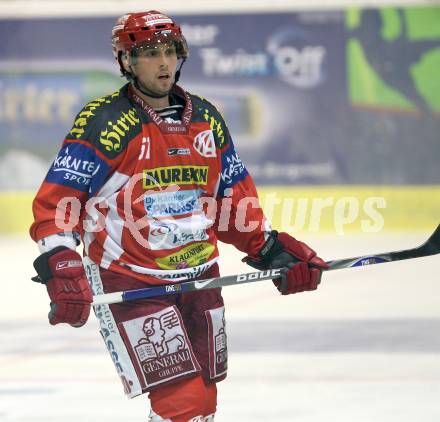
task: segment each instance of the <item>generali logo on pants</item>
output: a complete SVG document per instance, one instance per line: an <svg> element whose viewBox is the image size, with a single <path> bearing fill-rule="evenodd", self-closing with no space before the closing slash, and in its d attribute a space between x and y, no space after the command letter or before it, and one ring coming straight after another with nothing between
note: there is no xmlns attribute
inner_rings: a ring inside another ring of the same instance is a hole
<svg viewBox="0 0 440 422"><path fill-rule="evenodd" d="M195 356L179 313L175 307L171 306L149 315L123 322L119 326L123 333L124 338L134 352L135 364L140 370L147 388L164 383L179 377L199 372L201 368Z"/></svg>
<svg viewBox="0 0 440 422"><path fill-rule="evenodd" d="M212 130L205 130L207 131L200 132L194 139L193 145L196 150L201 156L209 158L216 157L216 149L214 137Z"/></svg>

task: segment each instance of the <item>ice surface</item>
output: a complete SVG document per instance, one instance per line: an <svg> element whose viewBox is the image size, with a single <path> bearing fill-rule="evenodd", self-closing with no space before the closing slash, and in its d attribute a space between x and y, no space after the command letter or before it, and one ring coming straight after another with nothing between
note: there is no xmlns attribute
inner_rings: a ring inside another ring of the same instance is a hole
<svg viewBox="0 0 440 422"><path fill-rule="evenodd" d="M414 422L438 422L440 418L440 298L439 256L369 267L337 271L326 274L318 291L286 297L279 296L269 281L224 288L230 355L228 379L219 385L219 407L215 422L294 422ZM60 326L50 327L47 322L48 299L43 287L29 280L33 273L32 262L37 253L35 245L24 236L0 237L2 280L2 293L0 301L0 422L46 422L145 421L149 406L145 396L127 400L92 318L85 327L78 329ZM341 258L363 254L414 247L423 242L429 234L414 234L304 237L326 259ZM223 275L252 270L240 262L241 254L225 245L222 262Z"/></svg>

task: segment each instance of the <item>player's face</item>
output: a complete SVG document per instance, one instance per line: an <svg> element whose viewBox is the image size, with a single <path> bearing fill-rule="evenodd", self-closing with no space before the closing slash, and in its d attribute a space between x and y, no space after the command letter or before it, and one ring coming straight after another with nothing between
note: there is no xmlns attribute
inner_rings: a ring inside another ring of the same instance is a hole
<svg viewBox="0 0 440 422"><path fill-rule="evenodd" d="M159 44L143 46L137 50L137 58L133 66L139 82L146 88L157 95L167 95L171 89L174 83L177 64L176 46L172 43L166 44Z"/></svg>

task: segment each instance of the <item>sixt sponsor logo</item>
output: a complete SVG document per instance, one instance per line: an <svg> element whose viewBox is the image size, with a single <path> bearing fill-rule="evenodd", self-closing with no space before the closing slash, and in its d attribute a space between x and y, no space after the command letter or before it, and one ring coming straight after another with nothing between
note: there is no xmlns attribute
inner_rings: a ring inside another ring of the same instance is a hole
<svg viewBox="0 0 440 422"><path fill-rule="evenodd" d="M215 249L214 245L207 242L202 242L195 245L191 245L183 248L179 251L170 255L161 258L157 258L156 262L160 268L169 270L180 269L198 266L206 262L210 256L211 256Z"/></svg>
<svg viewBox="0 0 440 422"><path fill-rule="evenodd" d="M183 185L207 185L208 181L208 176L209 166L198 166L186 165L184 166L176 166L162 167L151 169L143 170L143 187L146 189L151 187L160 186Z"/></svg>
<svg viewBox="0 0 440 422"><path fill-rule="evenodd" d="M144 203L145 209L150 217L159 217L173 215L173 216L186 214L201 210L201 205L199 202L199 195L202 191L200 188L195 190L182 190L175 192L163 192L146 194L144 198Z"/></svg>

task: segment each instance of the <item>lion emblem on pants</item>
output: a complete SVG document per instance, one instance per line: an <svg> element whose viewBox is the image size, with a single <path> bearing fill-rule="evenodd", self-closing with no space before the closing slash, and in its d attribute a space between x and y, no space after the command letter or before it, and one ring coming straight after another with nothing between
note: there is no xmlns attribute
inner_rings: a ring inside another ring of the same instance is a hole
<svg viewBox="0 0 440 422"><path fill-rule="evenodd" d="M139 340L139 344L145 345L148 342L154 349L156 356L162 356L182 350L186 348L186 344L184 336L181 334L179 317L174 310L171 311L163 314L159 317L161 318L151 317L146 318L143 325L143 331L146 337ZM176 331L175 327L179 328Z"/></svg>

